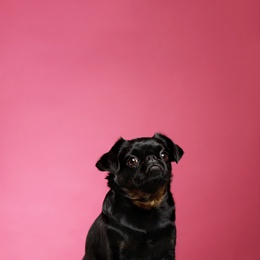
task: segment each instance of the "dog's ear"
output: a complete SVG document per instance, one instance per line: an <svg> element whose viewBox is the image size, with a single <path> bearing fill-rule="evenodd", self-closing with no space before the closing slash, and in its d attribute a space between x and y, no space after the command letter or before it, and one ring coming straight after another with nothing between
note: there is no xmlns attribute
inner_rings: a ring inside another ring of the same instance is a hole
<svg viewBox="0 0 260 260"><path fill-rule="evenodd" d="M181 158L183 156L184 152L181 147L180 147L171 140L171 139L164 135L160 133L156 133L153 137L154 138L162 143L163 143L163 145L167 147L170 153L170 160L175 162L178 163L178 162Z"/></svg>
<svg viewBox="0 0 260 260"><path fill-rule="evenodd" d="M106 153L97 161L96 166L100 171L107 171L111 173L113 173L117 171L119 166L118 157L118 153L123 143L126 142L123 138L120 138L114 145L110 150L110 151Z"/></svg>

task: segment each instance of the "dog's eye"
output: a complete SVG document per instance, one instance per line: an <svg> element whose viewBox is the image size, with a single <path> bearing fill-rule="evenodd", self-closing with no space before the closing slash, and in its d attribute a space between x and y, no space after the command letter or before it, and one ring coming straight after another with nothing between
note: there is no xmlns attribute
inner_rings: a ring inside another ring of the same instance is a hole
<svg viewBox="0 0 260 260"><path fill-rule="evenodd" d="M134 157L130 157L127 161L126 163L128 165L126 166L133 167L137 166L139 162L138 158Z"/></svg>
<svg viewBox="0 0 260 260"><path fill-rule="evenodd" d="M164 152L163 151L160 155L162 159L166 162L168 162L169 158L168 154Z"/></svg>

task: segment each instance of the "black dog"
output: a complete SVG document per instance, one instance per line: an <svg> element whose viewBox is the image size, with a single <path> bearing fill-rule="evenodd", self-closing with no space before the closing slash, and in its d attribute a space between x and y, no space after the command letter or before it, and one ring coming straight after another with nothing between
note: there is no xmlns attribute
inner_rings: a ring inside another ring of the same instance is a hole
<svg viewBox="0 0 260 260"><path fill-rule="evenodd" d="M171 162L178 162L183 155L183 151L179 146L175 144L167 137L161 134L156 134L151 138L140 138L129 140L119 139L114 145L109 152L105 153L95 165L100 170L109 172L107 178L110 189L105 198L103 204L102 212L92 225L87 236L86 243L86 251L83 260L175 260L175 254L176 235L175 220L175 207L173 198L170 189L170 185L172 176L171 169Z"/></svg>

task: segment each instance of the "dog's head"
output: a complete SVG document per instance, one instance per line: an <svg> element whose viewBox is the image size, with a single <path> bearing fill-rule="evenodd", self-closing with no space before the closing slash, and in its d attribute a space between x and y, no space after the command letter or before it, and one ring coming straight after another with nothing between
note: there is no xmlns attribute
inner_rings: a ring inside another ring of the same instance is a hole
<svg viewBox="0 0 260 260"><path fill-rule="evenodd" d="M125 140L121 138L116 142L109 152L105 153L96 164L96 167L100 170L109 172L108 178L110 187L112 182L117 184L120 189L136 189L151 192L159 187L164 186L169 183L170 183L172 175L171 170L171 162L178 162L181 158L184 152L180 147L172 142L173 141L164 135L158 133L150 138L138 138L130 140Z"/></svg>

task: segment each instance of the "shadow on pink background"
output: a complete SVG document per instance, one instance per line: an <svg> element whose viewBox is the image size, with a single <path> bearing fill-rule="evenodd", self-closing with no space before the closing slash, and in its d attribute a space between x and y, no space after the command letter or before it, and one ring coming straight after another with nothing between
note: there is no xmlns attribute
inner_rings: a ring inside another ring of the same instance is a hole
<svg viewBox="0 0 260 260"><path fill-rule="evenodd" d="M91 224L100 211L103 198L107 190L104 173L98 172L94 165L99 157L121 136L127 139L142 136L150 136L159 131L169 136L186 151L179 165L174 165L175 176L172 188L177 206L177 223L178 229L177 260L203 259L208 260L260 260L260 254L260 191L259 156L260 66L259 1L242 0L198 1L82 1L44 1L14 0L0 2L0 219L0 260L58 260L82 259L84 249L85 237Z"/></svg>

